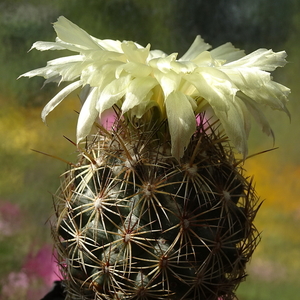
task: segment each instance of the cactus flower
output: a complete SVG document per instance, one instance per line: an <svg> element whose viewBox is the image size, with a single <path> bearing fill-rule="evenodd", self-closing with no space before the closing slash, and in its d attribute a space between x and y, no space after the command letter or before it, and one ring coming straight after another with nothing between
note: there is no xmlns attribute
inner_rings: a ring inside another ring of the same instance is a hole
<svg viewBox="0 0 300 300"><path fill-rule="evenodd" d="M43 120L70 93L80 87L88 89L87 95L79 116L77 130L77 142L81 141L89 134L95 119L112 106L117 105L124 116L132 121L139 119L147 123L154 115L159 121L167 119L171 138L171 152L177 158L181 157L196 128L195 115L209 107L221 122L226 134L239 152L247 156L247 140L250 129L251 114L267 135L272 135L272 130L262 111L263 105L289 113L285 106L290 89L272 80L270 72L286 64L286 51L275 52L265 49L259 49L246 56L242 50L235 48L230 42L209 51L210 47L199 35L188 50L181 58L177 58L177 53L167 54L159 50L150 50L149 44L145 47L130 41L101 40L93 37L61 15L53 26L58 36L55 42L35 42L31 49L43 50L70 50L78 54L48 61L47 66L20 75L25 77L43 76L47 82L72 82L51 99L42 112ZM154 112L154 107L158 108L156 115L147 112Z"/></svg>

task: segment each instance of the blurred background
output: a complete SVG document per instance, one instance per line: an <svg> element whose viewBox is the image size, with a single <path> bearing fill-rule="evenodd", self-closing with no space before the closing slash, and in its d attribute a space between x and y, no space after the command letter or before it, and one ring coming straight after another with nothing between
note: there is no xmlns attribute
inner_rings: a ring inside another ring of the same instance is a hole
<svg viewBox="0 0 300 300"><path fill-rule="evenodd" d="M47 127L40 119L41 109L58 90L57 86L49 84L42 89L43 78L15 79L22 73L45 65L48 60L60 56L61 52L40 52L35 50L27 52L36 40L53 41L56 36L51 24L57 20L58 16L63 15L94 36L103 39L133 40L144 46L151 42L152 49L161 49L167 53L178 52L179 56L185 52L198 34L214 47L229 41L249 53L259 48L271 48L275 51L287 50L289 63L285 67L274 72L274 79L293 89L288 107L292 116L291 122L282 112L266 111L275 133L275 144L276 150L250 158L245 164L248 175L254 176L258 193L264 202L257 216L256 225L262 233L262 241L258 247L248 268L249 275L237 290L238 297L243 300L295 299L300 293L300 200L300 147L298 141L300 137L300 81L300 0L133 0L70 0L66 1L14 0L0 0L0 169L0 300L38 300L51 288L52 282L57 278L55 265L51 257L52 246L49 219L52 213L52 196L59 184L59 176L66 168L66 163L37 153L33 149L72 161L76 160L75 147L62 136L75 140L76 112L80 107L77 95L70 96L59 109L50 114ZM273 148L273 140L263 135L254 124L250 140L250 154Z"/></svg>

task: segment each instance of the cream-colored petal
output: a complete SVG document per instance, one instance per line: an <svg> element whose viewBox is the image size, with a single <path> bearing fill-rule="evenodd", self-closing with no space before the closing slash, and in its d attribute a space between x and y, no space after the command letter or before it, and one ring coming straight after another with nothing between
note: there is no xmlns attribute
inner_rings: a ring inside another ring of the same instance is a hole
<svg viewBox="0 0 300 300"><path fill-rule="evenodd" d="M149 66L141 63L131 62L127 62L129 63L125 63L121 64L118 68L116 68L115 74L116 78L121 77L119 76L123 73L121 72L125 72L135 77L145 77L149 76L152 71L152 68Z"/></svg>
<svg viewBox="0 0 300 300"><path fill-rule="evenodd" d="M185 148L189 145L190 139L196 128L196 121L195 117L194 112L188 99L183 93L179 92L171 92L165 100L166 110L169 128L171 139L171 152L174 157L179 160L183 156Z"/></svg>
<svg viewBox="0 0 300 300"><path fill-rule="evenodd" d="M176 61L177 53L174 53L166 57L160 58L156 58L149 61L149 66L150 66L154 69L156 69L164 73L165 73L169 72L172 68L170 63Z"/></svg>
<svg viewBox="0 0 300 300"><path fill-rule="evenodd" d="M81 80L86 84L88 84L93 87L98 87L102 89L103 89L109 84L116 79L115 76L115 71L119 66L123 64L122 62L116 61L103 62L103 61L92 62L88 63L81 73Z"/></svg>
<svg viewBox="0 0 300 300"><path fill-rule="evenodd" d="M128 41L124 41L121 46L123 51L126 56L128 61L136 62L141 63L145 63L148 56L149 55L150 45L149 45L145 48L140 48L133 42Z"/></svg>
<svg viewBox="0 0 300 300"><path fill-rule="evenodd" d="M23 74L19 77L28 77L41 76L46 79L50 79L49 82L50 82L52 77L62 76L61 77L60 81L72 81L79 77L84 66L82 62L82 57L79 55L74 55L76 56L64 57L49 61L46 67L36 69Z"/></svg>
<svg viewBox="0 0 300 300"><path fill-rule="evenodd" d="M40 51L51 50L68 50L76 52L82 52L82 47L67 43L56 37L55 42L51 42L39 41L35 42L29 50L36 49Z"/></svg>
<svg viewBox="0 0 300 300"><path fill-rule="evenodd" d="M219 69L227 74L235 85L246 95L255 101L262 104L272 107L270 108L285 111L289 116L289 114L285 106L288 100L287 98L290 92L289 89L271 80L271 75L267 72L256 69L248 68L229 68L223 67Z"/></svg>
<svg viewBox="0 0 300 300"><path fill-rule="evenodd" d="M73 91L82 86L82 82L81 81L77 81L70 84L63 89L54 97L50 100L44 108L41 115L43 121L45 122L46 120L47 115L58 105L63 101L66 96L67 96Z"/></svg>
<svg viewBox="0 0 300 300"><path fill-rule="evenodd" d="M84 61L84 57L81 55L74 55L70 56L62 57L48 61L47 64L48 67L52 66L56 66L63 65L66 69L66 66L64 65L71 63L76 63L80 62L80 63Z"/></svg>
<svg viewBox="0 0 300 300"><path fill-rule="evenodd" d="M247 108L247 109L252 115L256 121L261 127L262 131L269 136L271 135L273 138L274 140L274 135L273 131L270 126L268 121L267 120L265 115L263 114L261 106L250 98L245 95L241 93L239 93L239 98L243 101Z"/></svg>
<svg viewBox="0 0 300 300"><path fill-rule="evenodd" d="M124 54L122 53L117 52L113 51L109 51L100 49L98 50L87 50L81 51L81 55L84 56L84 59L89 61L92 63L101 63L99 62L105 63L109 63L112 61L126 62L126 58Z"/></svg>
<svg viewBox="0 0 300 300"><path fill-rule="evenodd" d="M40 51L53 50L62 50L66 49L66 48L58 43L54 42L51 42L37 41L32 46L29 51L33 50L31 49L36 49Z"/></svg>
<svg viewBox="0 0 300 300"><path fill-rule="evenodd" d="M78 55L68 57L64 57L57 59L49 61L46 68L49 70L47 71L52 71L58 73L61 77L61 81L72 81L78 78L86 64L83 60L82 56ZM49 75L46 77L45 78L49 78Z"/></svg>
<svg viewBox="0 0 300 300"><path fill-rule="evenodd" d="M243 68L247 67L252 68L257 68L261 70L268 71L273 71L278 67L284 67L287 62L285 59L287 55L285 51L275 52L274 52L270 49L271 50L265 49L259 49L245 56L238 60L226 64L226 67L235 68L243 67Z"/></svg>
<svg viewBox="0 0 300 300"><path fill-rule="evenodd" d="M99 45L93 40L89 34L78 26L62 16L60 16L57 22L55 22L53 26L56 32L58 37L63 41L71 44L79 46L82 50L89 49L99 49Z"/></svg>
<svg viewBox="0 0 300 300"><path fill-rule="evenodd" d="M89 134L97 116L99 116L99 113L96 108L96 104L98 100L99 96L99 89L97 88L92 88L83 105L80 112L77 125L77 143L85 139L88 134Z"/></svg>
<svg viewBox="0 0 300 300"><path fill-rule="evenodd" d="M226 43L210 51L211 54L214 59L223 60L227 63L234 61L241 58L245 56L245 52L244 51L234 47L231 43Z"/></svg>
<svg viewBox="0 0 300 300"><path fill-rule="evenodd" d="M110 51L118 52L120 53L124 52L122 50L121 44L122 44L120 41L116 40L107 39L101 40L91 36L92 39L104 49Z"/></svg>
<svg viewBox="0 0 300 300"><path fill-rule="evenodd" d="M145 96L144 101L133 107L130 111L130 116L131 120L134 116L135 117L139 119L143 117L151 108L155 106L156 107L159 109L159 107L156 101L151 100L153 93L150 91L146 97ZM159 121L160 119L153 120L153 118L150 118L154 121Z"/></svg>
<svg viewBox="0 0 300 300"><path fill-rule="evenodd" d="M101 115L103 111L110 108L118 102L125 94L131 80L131 76L130 75L128 76L121 77L119 78L114 80L110 83L105 86L96 105L97 110L98 110L100 115Z"/></svg>
<svg viewBox="0 0 300 300"><path fill-rule="evenodd" d="M36 76L41 76L45 78L51 77L56 75L58 73L56 72L55 71L54 75L52 71L49 72L49 68L45 67L40 68L36 69L35 69L20 75L18 78L18 79L22 77L28 77L30 78ZM48 72L49 73L52 72L52 76L47 76Z"/></svg>
<svg viewBox="0 0 300 300"><path fill-rule="evenodd" d="M192 97L188 95L185 95L188 101L189 101L191 106L194 111L197 109L197 101Z"/></svg>
<svg viewBox="0 0 300 300"><path fill-rule="evenodd" d="M209 50L211 47L212 46L207 43L205 43L203 39L198 35L188 50L179 60L182 61L190 61L194 59L201 53L204 51Z"/></svg>
<svg viewBox="0 0 300 300"><path fill-rule="evenodd" d="M205 51L201 53L191 61L199 67L214 67L215 62L211 55L209 51Z"/></svg>
<svg viewBox="0 0 300 300"><path fill-rule="evenodd" d="M130 83L126 91L125 98L121 107L122 113L125 113L137 105L144 101L144 100L152 89L158 84L157 80L151 77L143 77L139 78L136 78L130 82Z"/></svg>
<svg viewBox="0 0 300 300"><path fill-rule="evenodd" d="M248 139L251 128L251 114L248 108L248 107L244 101L242 101L240 97L236 96L234 101L236 105L237 106L238 106L241 116L241 117L243 121L243 125L246 138L246 144ZM241 93L237 93L238 96Z"/></svg>
<svg viewBox="0 0 300 300"><path fill-rule="evenodd" d="M182 61L171 61L170 64L171 69L178 74L183 73L183 74L187 73L191 73L196 69L197 65L195 63L188 61L180 62Z"/></svg>
<svg viewBox="0 0 300 300"><path fill-rule="evenodd" d="M169 94L178 89L179 85L180 85L182 76L179 75L171 70L167 74L163 73L158 70L153 70L154 76L159 83L164 93L164 97L167 98Z"/></svg>
<svg viewBox="0 0 300 300"><path fill-rule="evenodd" d="M272 109L274 109L283 111L290 117L291 117L289 112L287 108L286 109L286 104L288 101L288 97L290 93L290 89L276 82L270 80L270 81L265 84L267 93L262 101L262 103L269 105Z"/></svg>
<svg viewBox="0 0 300 300"><path fill-rule="evenodd" d="M242 109L239 104L238 99L235 101L230 103L229 109L226 111L213 110L215 115L219 119L221 124L224 129L225 133L228 137L237 150L238 152L242 153L243 157L246 158L248 152L247 137L247 133L245 129L244 113Z"/></svg>
<svg viewBox="0 0 300 300"><path fill-rule="evenodd" d="M151 60L159 58L164 58L168 56L167 54L160 50L151 50L149 53L148 57L147 58L147 62L148 64Z"/></svg>
<svg viewBox="0 0 300 300"><path fill-rule="evenodd" d="M231 79L222 72L216 69L207 67L202 67L198 69L198 73L193 73L185 76L184 78L189 82L194 85L197 90L197 94L206 100L214 110L223 111L227 111L231 102L233 102L235 95L238 90L235 86L230 80Z"/></svg>

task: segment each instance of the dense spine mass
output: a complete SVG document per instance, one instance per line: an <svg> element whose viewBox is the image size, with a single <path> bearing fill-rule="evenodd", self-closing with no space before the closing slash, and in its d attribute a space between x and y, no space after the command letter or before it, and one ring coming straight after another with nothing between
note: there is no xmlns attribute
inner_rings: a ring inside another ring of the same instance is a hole
<svg viewBox="0 0 300 300"><path fill-rule="evenodd" d="M233 299L236 287L245 278L245 265L249 260L259 240L259 235L253 223L259 204L251 181L244 177L242 167L235 159L231 149L224 137L200 115L198 126L183 157L179 162L170 155L170 141L167 134L163 135L165 123L156 132L137 125L133 130L132 125L121 119L108 131L101 129L80 153L78 163L63 175L62 185L55 197L56 223L53 228L59 263L65 278L68 299L204 299Z"/></svg>

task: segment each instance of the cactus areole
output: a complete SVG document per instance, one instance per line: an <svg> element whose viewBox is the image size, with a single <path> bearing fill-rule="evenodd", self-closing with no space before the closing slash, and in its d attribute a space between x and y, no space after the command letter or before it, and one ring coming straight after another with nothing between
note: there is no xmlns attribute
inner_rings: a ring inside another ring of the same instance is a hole
<svg viewBox="0 0 300 300"><path fill-rule="evenodd" d="M259 49L248 55L228 43L213 49L198 36L185 54L179 60L176 53L168 55L159 50L150 50L150 45L144 47L134 42L96 39L62 16L53 24L57 35L56 42L35 42L32 47L42 51L67 49L78 54L51 60L45 67L22 74L28 77L43 76L47 82L71 82L46 105L42 113L43 120L71 91L82 88L83 105L79 115L77 130L78 160L62 176L62 183L54 198L56 219L52 229L58 261L62 274L66 291L66 299L202 299L234 299L237 286L246 276L245 268L259 241L259 234L253 222L260 204L251 179L245 177L242 162L247 156L247 138L250 131L251 114L267 135L274 135L260 107L266 106L289 113L285 106L290 89L272 80L270 72L285 65L286 52ZM116 121L108 128L100 125L101 115L111 108ZM242 158L237 160L235 151L242 153ZM91 133L92 126L98 129Z"/></svg>

